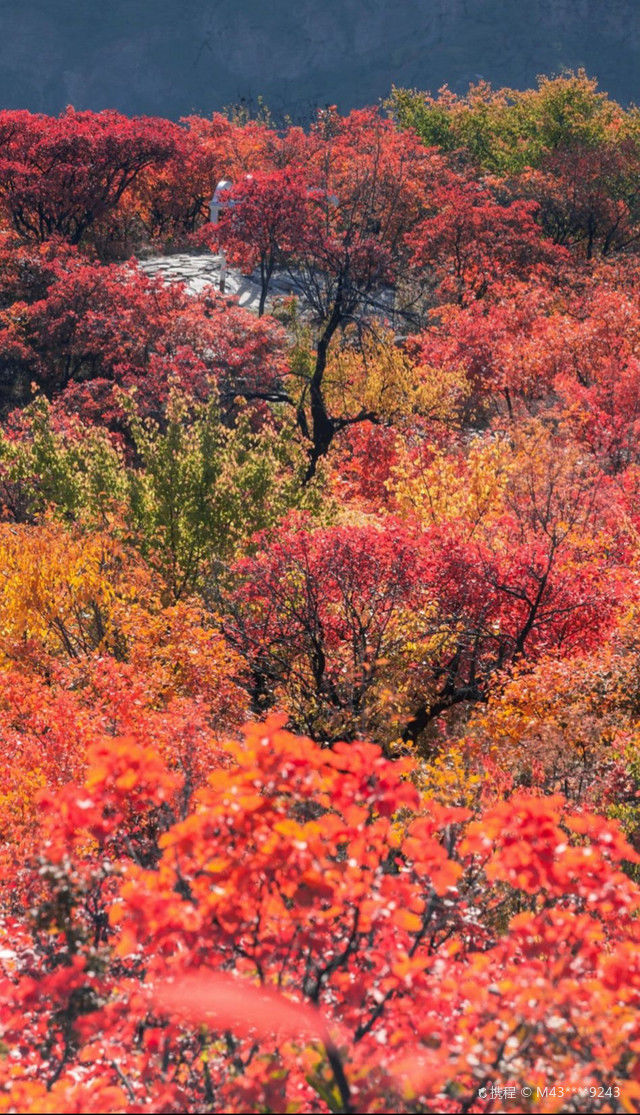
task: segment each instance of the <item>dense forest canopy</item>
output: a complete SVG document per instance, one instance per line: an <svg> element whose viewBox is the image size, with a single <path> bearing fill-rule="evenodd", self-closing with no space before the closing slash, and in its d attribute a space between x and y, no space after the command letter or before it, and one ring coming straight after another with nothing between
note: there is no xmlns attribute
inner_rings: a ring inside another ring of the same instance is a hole
<svg viewBox="0 0 640 1115"><path fill-rule="evenodd" d="M462 95L395 88L384 109L322 110L309 128L274 126L267 110L168 120L68 109L59 117L0 111L0 1112L637 1111L640 1095L640 114L613 101L581 70L519 92L478 83ZM198 292L146 272L139 261L176 252L223 259L255 284L253 311L210 284ZM210 203L221 180L219 218L210 220Z"/></svg>

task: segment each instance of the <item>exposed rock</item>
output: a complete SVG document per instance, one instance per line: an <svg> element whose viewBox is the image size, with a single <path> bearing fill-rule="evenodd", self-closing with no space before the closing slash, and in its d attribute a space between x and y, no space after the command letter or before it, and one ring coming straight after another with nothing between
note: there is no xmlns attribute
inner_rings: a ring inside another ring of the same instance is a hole
<svg viewBox="0 0 640 1115"><path fill-rule="evenodd" d="M178 253L173 255L153 257L139 261L140 266L149 276L160 275L168 282L183 282L191 294L198 294L209 285L219 290L220 278L221 255ZM257 311L260 297L260 286L257 276L249 277L232 268L227 268L225 275L225 293L236 298L242 307ZM291 280L284 275L274 277L270 287L269 305L273 298L281 298L295 292Z"/></svg>
<svg viewBox="0 0 640 1115"><path fill-rule="evenodd" d="M343 110L387 96L392 83L436 90L444 81L459 92L479 77L522 88L533 83L537 74L583 65L612 95L625 102L639 99L640 6L637 0L444 0L300 0L270 0L109 0L104 4L74 0L4 0L0 7L0 105L56 113L72 102L78 108L114 107L129 113L153 113L175 118L190 112L207 113L243 98L253 101L261 94L276 113L289 112L298 121L308 118L317 104L336 103Z"/></svg>

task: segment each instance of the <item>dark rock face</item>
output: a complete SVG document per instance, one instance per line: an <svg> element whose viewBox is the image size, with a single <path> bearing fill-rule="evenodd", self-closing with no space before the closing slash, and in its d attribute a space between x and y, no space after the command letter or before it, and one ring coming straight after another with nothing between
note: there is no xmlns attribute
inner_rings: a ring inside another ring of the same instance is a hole
<svg viewBox="0 0 640 1115"><path fill-rule="evenodd" d="M70 102L78 109L113 107L130 114L149 113L175 118L193 112L206 114L243 98L251 102L261 94L276 115L287 113L303 123L317 106L336 102L341 110L372 103L387 95L392 83L435 90L445 82L460 93L478 77L522 88L533 83L537 74L584 66L609 93L623 102L640 101L640 2L634 0L438 0L243 0L0 0L0 106L58 113Z"/></svg>

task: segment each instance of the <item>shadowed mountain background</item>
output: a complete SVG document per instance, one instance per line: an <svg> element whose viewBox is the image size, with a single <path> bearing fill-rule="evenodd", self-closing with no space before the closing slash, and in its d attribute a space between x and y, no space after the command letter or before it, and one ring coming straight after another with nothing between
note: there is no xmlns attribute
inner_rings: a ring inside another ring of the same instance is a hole
<svg viewBox="0 0 640 1115"><path fill-rule="evenodd" d="M129 114L150 113L175 118L193 112L206 114L242 99L253 102L261 95L277 117L285 112L303 123L319 104L336 103L341 110L372 103L387 95L392 84L436 90L445 82L458 93L480 78L521 88L533 83L537 74L584 66L612 96L623 102L640 101L640 0L495 0L270 0L113 0L0 0L0 107L57 113L70 103L78 109L116 108Z"/></svg>

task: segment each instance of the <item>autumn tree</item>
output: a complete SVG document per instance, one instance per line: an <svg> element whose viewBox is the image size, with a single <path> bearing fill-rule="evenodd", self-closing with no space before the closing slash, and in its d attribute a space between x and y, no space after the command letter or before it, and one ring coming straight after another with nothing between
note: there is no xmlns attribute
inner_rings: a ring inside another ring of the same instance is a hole
<svg viewBox="0 0 640 1115"><path fill-rule="evenodd" d="M391 124L370 110L355 112L343 120L330 111L320 118L314 129L308 167L309 187L305 219L289 263L291 279L315 318L314 358L297 409L302 430L311 442L309 476L314 474L318 460L327 452L337 431L346 425L330 413L323 385L332 339L349 324L364 325L368 316L389 316L388 296L403 260L407 258L406 234L414 228L420 216L425 175L434 172L433 162L414 139L395 132ZM364 411L349 416L349 425L367 417Z"/></svg>
<svg viewBox="0 0 640 1115"><path fill-rule="evenodd" d="M640 235L640 198L637 187L640 152L637 140L627 138L622 141L604 140L596 146L574 146L551 152L542 162L539 169L522 173L513 185L514 193L537 202L539 223L547 236L555 243L577 248L589 260L596 254L607 256L615 252L634 250Z"/></svg>
<svg viewBox="0 0 640 1115"><path fill-rule="evenodd" d="M433 271L437 286L437 298L444 302L453 302L463 305L486 296L492 287L511 279L523 281L548 278L562 269L565 255L543 238L536 222L537 204L517 200L502 206L486 188L473 181L455 180L433 192L430 202L434 212L421 223L411 237L413 252L411 263L413 269Z"/></svg>
<svg viewBox="0 0 640 1115"><path fill-rule="evenodd" d="M258 554L241 559L233 569L229 594L222 604L227 613L225 631L251 668L256 709L278 702L315 738L330 739L336 734L362 734L365 725L385 720L387 738L418 742L438 717L485 700L497 675L515 663L530 662L551 651L565 657L604 638L615 615L625 580L622 542L607 504L602 478L571 449L551 444L542 430L522 439L513 458L506 444L501 456L485 458L484 467L493 470L473 485L462 464L445 466L438 477L438 457L429 469L399 472L395 503L408 519L403 525L390 517L369 526L310 528L303 523L283 523L280 535L260 537ZM597 560L590 541L595 524L610 537L608 556ZM458 472L459 496L455 493L454 466Z"/></svg>
<svg viewBox="0 0 640 1115"><path fill-rule="evenodd" d="M75 244L80 243L93 223L114 209L123 196L145 169L153 165L161 166L173 155L176 145L175 126L166 121L152 118L127 118L114 111L80 112L68 108L59 118L33 114L25 110L5 110L0 116L0 138L2 149L0 164L0 200L12 226L25 238L40 241L59 236Z"/></svg>
<svg viewBox="0 0 640 1115"><path fill-rule="evenodd" d="M483 701L496 674L517 662L531 662L549 650L564 657L604 638L615 616L625 581L625 531L617 512L618 505L604 475L570 443L554 441L539 423L517 433L512 448L507 440L478 442L465 459L440 450L429 459L400 460L396 466L395 502L391 507L424 523L425 571L422 576L437 604L433 632L439 635L439 656L429 664L421 683L430 697L419 704L406 732L415 740L434 718L461 703ZM593 534L610 539L598 562L592 547Z"/></svg>
<svg viewBox="0 0 640 1115"><path fill-rule="evenodd" d="M120 411L126 446L102 428L58 412L41 397L22 412L10 435L0 436L0 504L3 518L16 523L35 523L47 514L64 523L75 522L90 530L107 528L127 537L153 569L165 594L174 602L206 589L220 562L228 562L258 529L264 529L293 507L306 507L319 513L321 495L300 485L306 459L294 426L253 430L244 418L232 426L222 423L215 396L205 405L174 387L168 398L162 424L139 411L135 395L121 395Z"/></svg>
<svg viewBox="0 0 640 1115"><path fill-rule="evenodd" d="M172 377L202 402L215 387L224 405L231 410L235 397L262 401L288 401L282 380L287 371L284 333L272 320L256 321L253 315L210 290L192 299L183 287L147 277L135 264L100 265L75 254L64 254L50 263L45 289L32 302L14 302L6 308L0 327L4 350L3 355L12 396L26 402L31 383L36 382L50 398L64 392L68 410L117 419L118 406L112 387L137 387L142 408L158 418L166 401Z"/></svg>
<svg viewBox="0 0 640 1115"><path fill-rule="evenodd" d="M224 630L232 645L244 656L252 675L252 697L257 712L280 700L290 712L294 722L318 738L334 740L348 734L365 735L373 723L395 722L403 694L393 691L391 664L408 667L405 645L421 638L420 620L412 618L412 609L419 610L424 599L416 540L400 525L385 524L384 528L351 526L311 529L306 521L283 523L276 536L260 538L257 554L239 559L232 571L229 587L223 594Z"/></svg>
<svg viewBox="0 0 640 1115"><path fill-rule="evenodd" d="M598 1099L638 1093L636 1058L629 1058L629 1039L639 1028L636 966L638 888L620 868L638 859L614 822L569 808L560 795L545 798L521 791L473 813L423 798L409 778L411 764L386 761L377 748L360 742L325 751L271 723L250 728L244 741L225 744L223 758L182 817L176 815L182 778L148 742L95 736L88 746L86 772L62 788L42 790L38 822L46 854L26 864L23 886L31 904L34 929L12 918L3 956L3 1040L21 1056L2 1073L7 1106L130 1110L161 1097L164 1107L251 1109L302 1102L306 1108L352 1111L414 1110L416 1105L472 1108L499 1072L501 1081L532 1079L526 1110L537 1109L537 1083L563 1079L587 1111ZM486 1110L504 1110L503 1099L492 1096ZM625 1024L623 1033L609 1024L612 1012ZM509 1006L495 988L509 990Z"/></svg>
<svg viewBox="0 0 640 1115"><path fill-rule="evenodd" d="M494 89L484 80L470 86L467 93L459 96L445 86L435 96L415 90L394 89L388 103L392 115L401 127L417 132L428 147L437 146L448 152L464 153L479 171L504 176L518 174L528 168L537 168L549 154L573 148L595 148L616 132L633 131L638 115L633 109L627 111L597 88L597 81L579 69L556 77L539 77L536 88L521 90L506 88Z"/></svg>
<svg viewBox="0 0 640 1115"><path fill-rule="evenodd" d="M213 227L211 231L217 243L224 248L230 262L249 272L259 268L260 282L259 317L264 313L267 297L275 269L281 267L304 238L304 224L307 218L307 189L303 180L286 169L281 171L261 172L244 177L228 191L219 227Z"/></svg>

